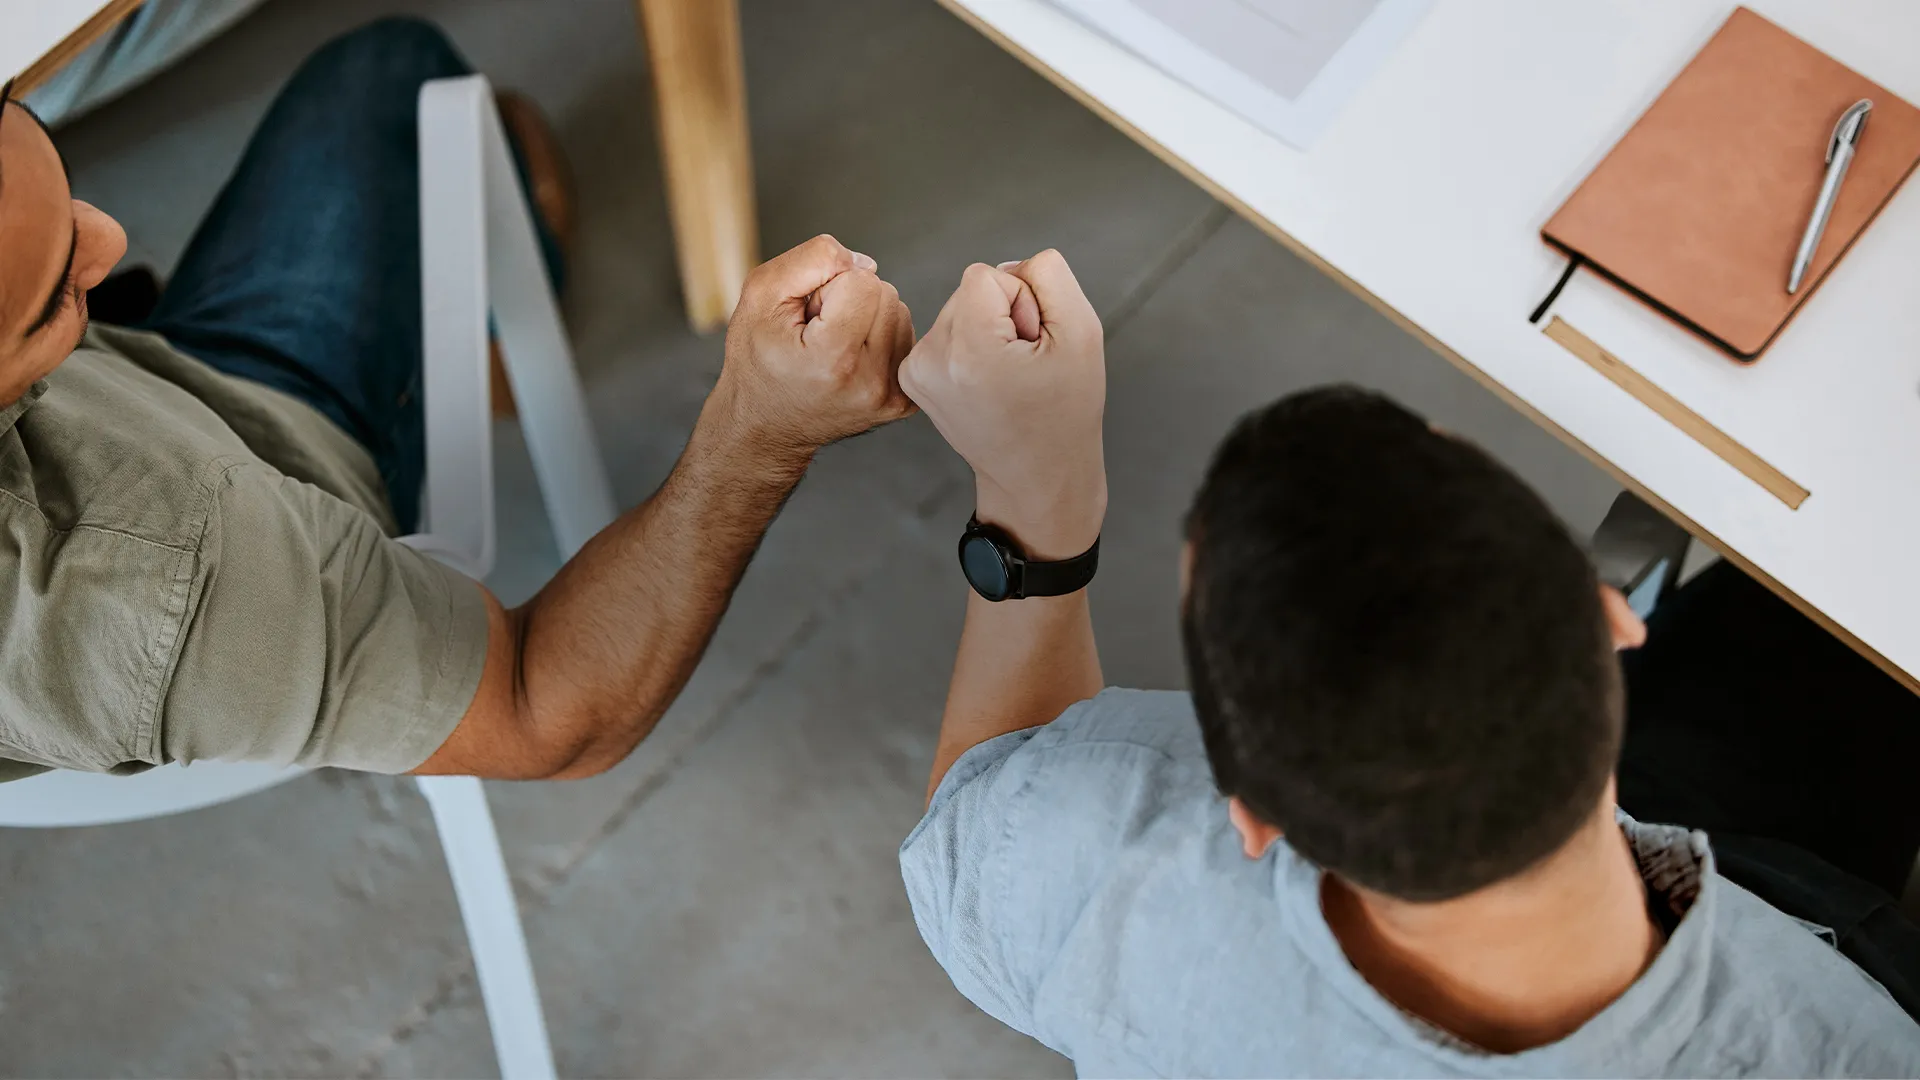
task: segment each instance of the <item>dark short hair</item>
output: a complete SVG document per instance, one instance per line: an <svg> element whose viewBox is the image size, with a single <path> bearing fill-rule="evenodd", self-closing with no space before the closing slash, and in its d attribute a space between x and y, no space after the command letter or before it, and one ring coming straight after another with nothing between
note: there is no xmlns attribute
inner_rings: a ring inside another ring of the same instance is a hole
<svg viewBox="0 0 1920 1080"><path fill-rule="evenodd" d="M1187 520L1194 561L1182 619L1189 681L1218 788L1279 829L1298 853L1359 886L1414 902L1452 898L1517 874L1559 849L1594 812L1617 760L1623 724L1621 679L1591 562L1557 517L1521 480L1479 448L1444 433L1381 395L1348 386L1296 393L1241 419L1218 450Z"/></svg>

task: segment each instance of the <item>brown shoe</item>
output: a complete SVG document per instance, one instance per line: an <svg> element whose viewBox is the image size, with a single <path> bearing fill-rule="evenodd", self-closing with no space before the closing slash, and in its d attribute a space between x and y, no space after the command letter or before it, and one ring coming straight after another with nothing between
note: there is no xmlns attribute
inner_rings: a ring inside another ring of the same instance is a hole
<svg viewBox="0 0 1920 1080"><path fill-rule="evenodd" d="M492 415L496 418L517 418L517 407L504 365L503 356L497 339L491 339L489 343L490 406Z"/></svg>
<svg viewBox="0 0 1920 1080"><path fill-rule="evenodd" d="M543 113L531 99L515 91L496 92L496 107L503 124L525 160L530 201L536 213L557 242L563 262L570 256L576 224L574 189L568 161ZM491 348L491 397L493 415L510 417L517 414L497 342Z"/></svg>
<svg viewBox="0 0 1920 1080"><path fill-rule="evenodd" d="M505 128L525 159L531 201L537 214L558 241L563 259L571 253L576 225L575 190L568 160L555 134L541 110L531 99L515 91L501 91L496 94L496 107Z"/></svg>

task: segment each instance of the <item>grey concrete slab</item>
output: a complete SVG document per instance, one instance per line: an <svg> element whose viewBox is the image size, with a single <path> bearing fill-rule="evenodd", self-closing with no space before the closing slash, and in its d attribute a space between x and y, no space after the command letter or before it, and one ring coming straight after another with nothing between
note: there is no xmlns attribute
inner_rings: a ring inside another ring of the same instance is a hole
<svg viewBox="0 0 1920 1080"><path fill-rule="evenodd" d="M673 772L639 810L588 857L532 923L533 949L565 1073L589 1076L926 1075L1066 1075L1066 1062L972 1010L955 993L919 942L898 878L895 850L918 816L963 601L945 526L928 526L876 561L871 575L823 610L818 628ZM384 1074L406 1073L422 1062L454 1060L478 1028L477 1003L441 1011L380 1066ZM941 502L942 517L965 512L967 497L957 492Z"/></svg>
<svg viewBox="0 0 1920 1080"><path fill-rule="evenodd" d="M234 805L153 822L80 830L0 831L0 1071L22 1076L346 1075L367 1042L385 1032L464 950L450 884L438 858L423 803L406 781L328 773L309 776Z"/></svg>

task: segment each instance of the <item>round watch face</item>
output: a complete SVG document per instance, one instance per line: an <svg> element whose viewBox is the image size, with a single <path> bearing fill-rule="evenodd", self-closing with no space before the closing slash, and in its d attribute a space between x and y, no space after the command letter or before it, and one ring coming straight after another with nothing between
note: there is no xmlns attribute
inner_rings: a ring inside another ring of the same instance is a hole
<svg viewBox="0 0 1920 1080"><path fill-rule="evenodd" d="M992 601L1005 600L1012 590L1007 568L999 550L989 539L975 535L967 538L960 549L960 559L964 575L972 586L985 598Z"/></svg>

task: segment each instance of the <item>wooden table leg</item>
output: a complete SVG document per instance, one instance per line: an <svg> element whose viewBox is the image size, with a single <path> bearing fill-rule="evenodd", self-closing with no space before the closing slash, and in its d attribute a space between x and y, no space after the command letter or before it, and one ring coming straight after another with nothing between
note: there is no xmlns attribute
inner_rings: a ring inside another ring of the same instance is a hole
<svg viewBox="0 0 1920 1080"><path fill-rule="evenodd" d="M695 330L705 331L722 325L730 314L746 276L758 261L758 240L737 0L637 0L653 76L658 134L687 315Z"/></svg>

